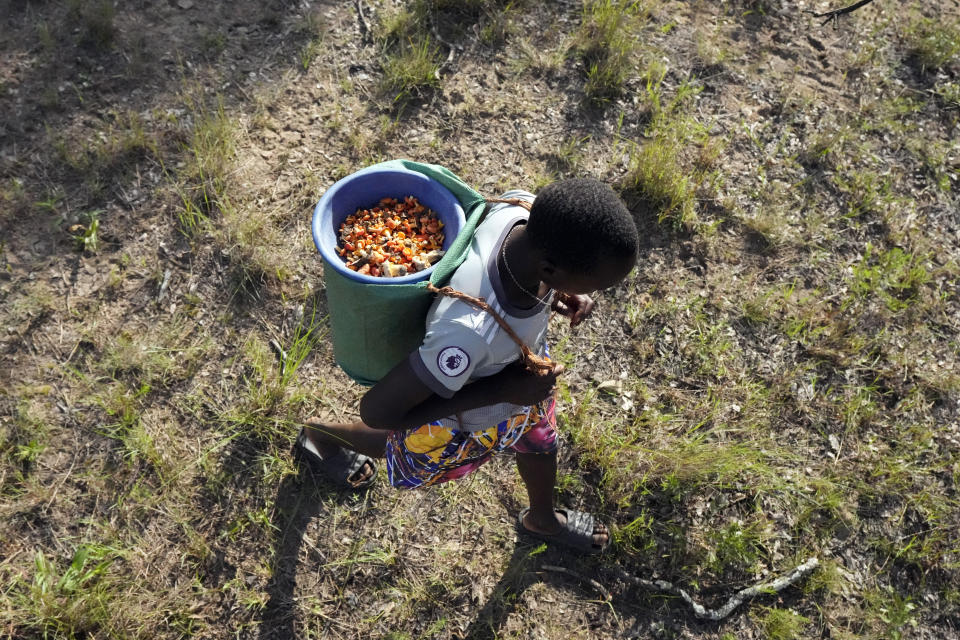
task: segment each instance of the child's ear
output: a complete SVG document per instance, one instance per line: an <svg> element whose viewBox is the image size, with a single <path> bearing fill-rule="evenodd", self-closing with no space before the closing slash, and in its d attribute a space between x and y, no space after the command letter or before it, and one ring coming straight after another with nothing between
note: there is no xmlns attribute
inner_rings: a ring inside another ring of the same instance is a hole
<svg viewBox="0 0 960 640"><path fill-rule="evenodd" d="M551 278L555 275L557 271L557 267L553 263L545 259L540 260L538 265L541 276L546 276Z"/></svg>

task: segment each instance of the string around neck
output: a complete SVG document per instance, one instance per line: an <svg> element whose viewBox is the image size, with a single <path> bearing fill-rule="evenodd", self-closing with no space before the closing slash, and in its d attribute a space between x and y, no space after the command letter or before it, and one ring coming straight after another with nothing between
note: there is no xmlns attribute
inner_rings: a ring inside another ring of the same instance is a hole
<svg viewBox="0 0 960 640"><path fill-rule="evenodd" d="M526 295L541 304L546 304L554 290L549 289L545 296L541 297L533 293L521 284L512 271L509 265L506 254L506 249L509 239L516 227L514 227L505 237L500 249L500 254L507 272L514 284Z"/></svg>

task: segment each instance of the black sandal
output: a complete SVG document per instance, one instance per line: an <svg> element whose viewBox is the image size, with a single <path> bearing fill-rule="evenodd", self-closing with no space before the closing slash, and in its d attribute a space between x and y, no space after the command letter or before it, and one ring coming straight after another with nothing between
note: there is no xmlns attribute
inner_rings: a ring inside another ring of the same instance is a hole
<svg viewBox="0 0 960 640"><path fill-rule="evenodd" d="M554 542L559 545L590 554L602 553L610 546L609 532L606 543L598 545L593 542L594 531L596 522L592 515L571 509L555 509L566 516L566 521L562 528L555 534L546 534L530 530L523 523L524 518L529 511L529 507L522 510L518 517L518 529L522 534L530 536L546 542Z"/></svg>
<svg viewBox="0 0 960 640"><path fill-rule="evenodd" d="M378 469L375 460L361 453L341 447L336 455L324 458L320 456L315 447L309 440L305 428L300 432L295 445L295 451L298 459L306 461L315 472L321 473L339 486L346 488L358 490L367 488L375 481ZM369 477L358 483L351 480L362 470L365 464L369 464L372 472Z"/></svg>

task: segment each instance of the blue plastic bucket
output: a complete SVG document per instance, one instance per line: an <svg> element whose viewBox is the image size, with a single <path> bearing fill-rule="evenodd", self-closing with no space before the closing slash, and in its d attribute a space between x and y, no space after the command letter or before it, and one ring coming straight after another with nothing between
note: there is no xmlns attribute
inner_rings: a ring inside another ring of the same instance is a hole
<svg viewBox="0 0 960 640"><path fill-rule="evenodd" d="M314 242L324 262L324 284L327 299L334 357L338 365L358 383L370 385L376 382L421 343L424 333L426 316L433 297L426 288L426 282L435 272L438 277L450 269L435 271L438 264L449 265L460 254L465 254L464 239L439 262L422 271L394 278L369 276L350 270L336 251L340 224L360 208L369 208L385 197L400 198L415 196L421 204L435 211L444 225L443 250L449 250L461 230L466 228L463 207L453 193L435 179L392 162L390 167L378 165L359 171L338 181L322 196L313 213L312 230Z"/></svg>
<svg viewBox="0 0 960 640"><path fill-rule="evenodd" d="M390 197L400 200L408 196L415 196L421 204L436 212L444 227L443 249L447 250L465 223L464 211L456 197L446 188L422 173L400 168L383 168L375 166L354 173L340 180L324 193L315 208L312 221L312 233L314 242L326 265L351 280L373 284L403 284L425 280L431 275L434 265L421 271L393 278L376 277L358 273L349 269L336 251L340 226L346 218L361 208L369 208L379 203L380 199Z"/></svg>

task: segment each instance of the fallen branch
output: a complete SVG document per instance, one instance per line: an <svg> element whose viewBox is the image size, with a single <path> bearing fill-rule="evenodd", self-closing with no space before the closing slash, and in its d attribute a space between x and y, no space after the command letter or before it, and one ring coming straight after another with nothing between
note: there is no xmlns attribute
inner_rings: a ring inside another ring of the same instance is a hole
<svg viewBox="0 0 960 640"><path fill-rule="evenodd" d="M824 17L826 19L821 23L821 27L832 21L834 22L834 28L837 28L839 21L839 17L842 15L848 14L873 1L874 0L860 0L852 5L839 9L820 13L810 10L804 10L805 13L809 13L818 18Z"/></svg>
<svg viewBox="0 0 960 640"><path fill-rule="evenodd" d="M716 621L722 620L747 599L766 593L776 593L795 583L810 573L819 565L819 560L815 557L809 559L789 573L768 583L760 584L746 588L736 593L722 606L716 609L707 609L697 602L684 590L665 580L650 580L634 576L620 569L620 577L636 585L648 590L665 592L677 595L689 604L698 618Z"/></svg>
<svg viewBox="0 0 960 640"><path fill-rule="evenodd" d="M363 11L362 0L356 0L356 7L360 25L361 35L362 42L368 42L372 41L372 34L369 25L364 16Z"/></svg>
<svg viewBox="0 0 960 640"><path fill-rule="evenodd" d="M161 284L159 288L158 294L156 299L158 304L162 301L166 293L170 280L172 273L170 269L166 269L163 275Z"/></svg>
<svg viewBox="0 0 960 640"><path fill-rule="evenodd" d="M610 594L600 583L593 579L583 576L564 567L544 564L540 567L544 570L563 573L581 581L588 583L602 595L605 602L609 602L613 599Z"/></svg>
<svg viewBox="0 0 960 640"><path fill-rule="evenodd" d="M284 375L287 362L287 354L276 339L271 339L269 342L269 346L273 349L278 358L280 366L280 374Z"/></svg>
<svg viewBox="0 0 960 640"><path fill-rule="evenodd" d="M444 62L439 65L434 72L434 76L438 81L440 78L440 71L449 66L453 62L456 47L452 44L441 37L435 26L432 26L431 31L433 35L439 42L447 47L449 51L447 57Z"/></svg>

